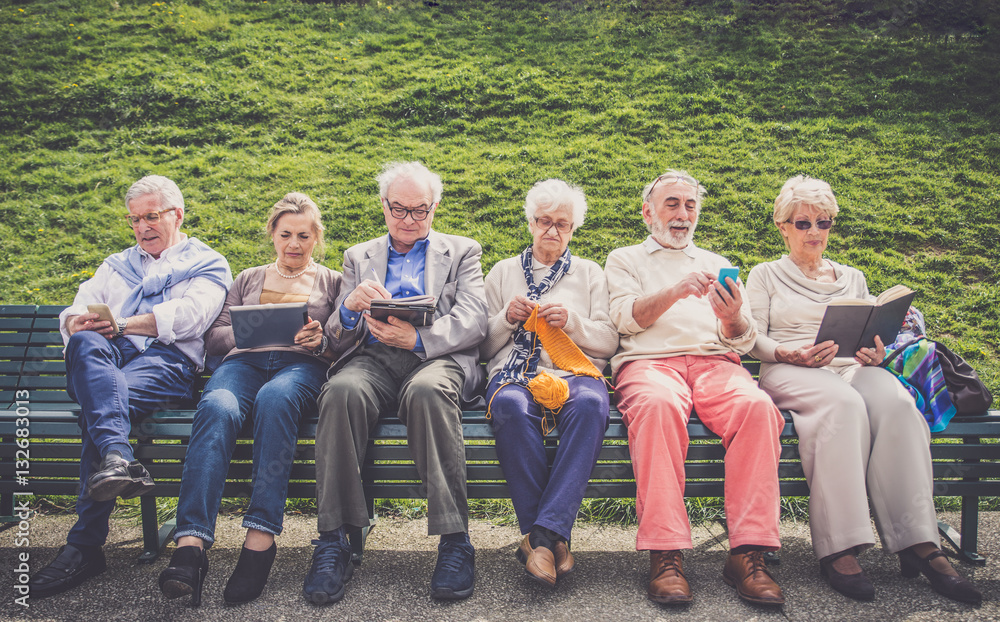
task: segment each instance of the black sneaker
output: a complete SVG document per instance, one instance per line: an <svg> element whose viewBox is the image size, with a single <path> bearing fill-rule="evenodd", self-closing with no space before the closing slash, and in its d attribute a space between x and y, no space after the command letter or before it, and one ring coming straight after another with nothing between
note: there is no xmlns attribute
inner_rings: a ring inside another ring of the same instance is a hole
<svg viewBox="0 0 1000 622"><path fill-rule="evenodd" d="M474 585L474 573L475 551L471 543L459 543L447 541L442 541L438 548L438 557L431 581L432 598L454 600L467 598L473 593Z"/></svg>
<svg viewBox="0 0 1000 622"><path fill-rule="evenodd" d="M71 544L67 544L61 547L55 559L47 566L31 577L29 582L30 598L43 598L61 593L78 586L88 579L106 571L106 561L103 552L99 547L95 547L96 552L85 556L83 551Z"/></svg>
<svg viewBox="0 0 1000 622"><path fill-rule="evenodd" d="M304 582L303 593L306 599L317 605L335 602L343 598L345 592L346 584L353 575L354 567L351 561L351 547L345 538L337 541L312 540L312 544L316 547L313 553L312 564Z"/></svg>

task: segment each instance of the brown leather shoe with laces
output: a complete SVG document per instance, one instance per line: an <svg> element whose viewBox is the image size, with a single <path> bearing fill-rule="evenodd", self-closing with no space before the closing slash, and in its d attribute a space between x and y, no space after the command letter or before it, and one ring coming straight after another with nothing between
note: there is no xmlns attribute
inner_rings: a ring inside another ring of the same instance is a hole
<svg viewBox="0 0 1000 622"><path fill-rule="evenodd" d="M647 592L648 598L655 602L669 605L690 603L693 597L688 583L683 573L682 565L683 553L677 549L668 551L650 551L650 580Z"/></svg>
<svg viewBox="0 0 1000 622"><path fill-rule="evenodd" d="M755 550L744 554L729 554L723 572L723 579L729 585L735 587L740 598L751 603L769 605L779 605L784 604L785 600L781 589L767 570L764 559L764 552L760 550Z"/></svg>

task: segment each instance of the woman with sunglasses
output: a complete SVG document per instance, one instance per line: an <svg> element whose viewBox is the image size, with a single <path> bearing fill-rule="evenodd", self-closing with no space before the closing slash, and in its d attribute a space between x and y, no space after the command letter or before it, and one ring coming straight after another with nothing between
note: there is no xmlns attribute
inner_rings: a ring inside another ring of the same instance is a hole
<svg viewBox="0 0 1000 622"><path fill-rule="evenodd" d="M749 274L746 287L759 332L752 354L762 361L759 383L780 409L791 411L799 442L799 453L810 490L810 526L814 550L820 561L820 573L836 591L858 600L872 600L876 591L858 563L857 555L875 543L869 516L869 497L885 548L898 554L903 577L915 577L922 571L935 591L949 598L972 604L982 601L980 591L957 573L941 552L932 493L933 486L928 427L913 400L891 373L878 366L886 356L884 346L876 336L876 348L862 348L856 352L840 352L832 340L813 345L827 304L841 298L872 299L862 272L823 257L839 206L829 185L824 181L801 176L787 180L775 201L773 219L789 252L780 259L756 266Z"/></svg>
<svg viewBox="0 0 1000 622"><path fill-rule="evenodd" d="M609 422L609 396L601 372L618 347L618 333L609 316L609 295L603 270L595 262L572 255L567 248L575 229L582 224L587 206L583 191L559 179L550 179L536 183L526 197L524 209L533 242L518 255L498 262L485 279L489 316L486 340L480 346L480 357L486 361L490 381L486 393L499 461L507 481L523 539L515 553L530 578L550 587L575 568L569 546L571 531ZM555 330L563 333L554 337L577 345L575 364L592 369L593 377L559 369L566 348L554 346L549 337ZM558 426L561 438L550 469L544 435ZM542 407L555 385L565 386L564 403L559 407Z"/></svg>

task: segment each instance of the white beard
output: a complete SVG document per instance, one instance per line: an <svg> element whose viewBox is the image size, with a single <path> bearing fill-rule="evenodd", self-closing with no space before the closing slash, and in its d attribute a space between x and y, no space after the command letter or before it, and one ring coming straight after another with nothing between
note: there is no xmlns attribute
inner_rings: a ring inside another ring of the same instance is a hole
<svg viewBox="0 0 1000 622"><path fill-rule="evenodd" d="M654 211L651 215L651 233L655 240L663 246L674 249L682 249L687 247L693 238L696 225L689 221L674 219L665 224L660 219ZM687 226L686 230L682 232L674 232L669 228L675 226Z"/></svg>

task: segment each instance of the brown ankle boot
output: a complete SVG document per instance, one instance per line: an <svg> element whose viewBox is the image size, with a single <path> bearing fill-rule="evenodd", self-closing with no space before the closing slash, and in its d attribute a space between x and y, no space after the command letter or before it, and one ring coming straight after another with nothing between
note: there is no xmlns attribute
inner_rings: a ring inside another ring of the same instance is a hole
<svg viewBox="0 0 1000 622"><path fill-rule="evenodd" d="M668 551L650 551L650 580L647 593L649 599L655 602L668 605L689 603L693 600L690 587L683 573L682 565L683 553L677 549Z"/></svg>
<svg viewBox="0 0 1000 622"><path fill-rule="evenodd" d="M751 603L769 605L782 605L785 601L782 591L768 571L765 564L762 550L753 550L744 554L729 554L723 573L723 579L729 585L735 587L740 598Z"/></svg>

